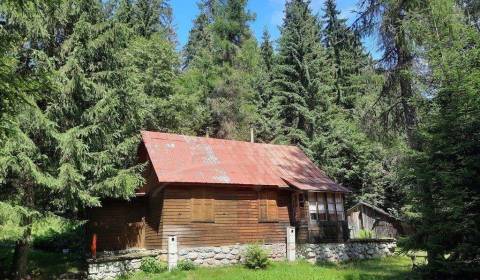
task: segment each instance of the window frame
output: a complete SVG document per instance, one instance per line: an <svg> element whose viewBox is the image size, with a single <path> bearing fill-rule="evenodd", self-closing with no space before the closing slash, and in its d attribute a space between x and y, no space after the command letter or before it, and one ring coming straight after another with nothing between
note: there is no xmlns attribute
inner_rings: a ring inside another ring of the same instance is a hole
<svg viewBox="0 0 480 280"><path fill-rule="evenodd" d="M335 210L336 218L337 221L344 221L345 219L345 218L344 199L342 194L340 193L334 193ZM341 210L339 210L339 205L341 205ZM341 219L339 218L340 216L341 218ZM340 213L341 215L338 214Z"/></svg>
<svg viewBox="0 0 480 280"><path fill-rule="evenodd" d="M309 221L312 223L322 222L324 221L328 221L327 212L327 207L323 192L309 192L308 195L308 201L309 205L308 210ZM315 204L315 213L312 213L311 205L311 196L313 196ZM312 219L312 214L315 214L316 218L317 219ZM323 206L323 210L320 210L320 205Z"/></svg>

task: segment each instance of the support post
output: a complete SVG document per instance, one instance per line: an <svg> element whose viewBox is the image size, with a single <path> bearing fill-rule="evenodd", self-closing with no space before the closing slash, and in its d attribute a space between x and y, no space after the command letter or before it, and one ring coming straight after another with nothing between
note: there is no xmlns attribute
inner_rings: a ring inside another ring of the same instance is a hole
<svg viewBox="0 0 480 280"><path fill-rule="evenodd" d="M287 245L286 243L287 251L286 253L287 261L295 261L295 256L296 252L295 245L295 227L288 226L286 229L287 233Z"/></svg>
<svg viewBox="0 0 480 280"><path fill-rule="evenodd" d="M178 260L177 247L177 237L174 235L169 235L168 238L168 251L167 249L168 257L167 256L168 267L169 271L174 270L172 269L176 268Z"/></svg>

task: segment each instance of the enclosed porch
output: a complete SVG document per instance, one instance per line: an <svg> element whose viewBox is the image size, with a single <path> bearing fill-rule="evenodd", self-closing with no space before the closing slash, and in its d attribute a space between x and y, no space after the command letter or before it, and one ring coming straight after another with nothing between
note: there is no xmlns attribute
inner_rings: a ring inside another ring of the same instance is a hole
<svg viewBox="0 0 480 280"><path fill-rule="evenodd" d="M296 237L298 243L311 243L342 242L348 239L348 226L345 218L346 216L344 205L345 197L345 193L335 192L298 191L292 194L292 205L294 221L294 225L296 229L297 236Z"/></svg>

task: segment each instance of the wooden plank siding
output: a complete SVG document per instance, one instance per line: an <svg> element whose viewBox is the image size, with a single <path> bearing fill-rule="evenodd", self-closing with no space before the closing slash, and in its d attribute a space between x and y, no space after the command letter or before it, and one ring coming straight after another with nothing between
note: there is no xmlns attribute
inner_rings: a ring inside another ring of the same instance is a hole
<svg viewBox="0 0 480 280"><path fill-rule="evenodd" d="M274 222L260 222L259 198L260 194L255 188L228 186L224 187L212 186L167 186L164 191L162 218L162 240L156 243L146 242L147 248L166 248L166 240L169 235L177 235L179 247L192 247L240 244L256 242L271 243L285 241L285 228L290 225L289 209L290 205L290 192L274 189L278 195L274 202L268 202L269 208L276 204L276 210L270 209L279 218ZM213 221L197 222L192 217L193 200L203 196L206 190L213 203Z"/></svg>
<svg viewBox="0 0 480 280"><path fill-rule="evenodd" d="M144 198L136 198L130 201L118 201L114 200L104 201L102 207L88 209L89 222L87 225L87 237L90 242L93 234L97 234L97 250L101 251L106 250L120 250L130 248L140 248L145 246L144 242L145 238L145 222L144 217L145 215Z"/></svg>

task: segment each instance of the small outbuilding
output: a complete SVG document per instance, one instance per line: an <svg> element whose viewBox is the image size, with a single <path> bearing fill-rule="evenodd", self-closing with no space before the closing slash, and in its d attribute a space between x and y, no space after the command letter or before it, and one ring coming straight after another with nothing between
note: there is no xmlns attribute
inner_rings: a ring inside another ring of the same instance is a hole
<svg viewBox="0 0 480 280"><path fill-rule="evenodd" d="M365 202L361 201L347 210L347 219L350 232L350 238L352 239L361 238L360 234L362 230L371 233L373 238L396 238L403 233L402 225L400 220L383 210Z"/></svg>

